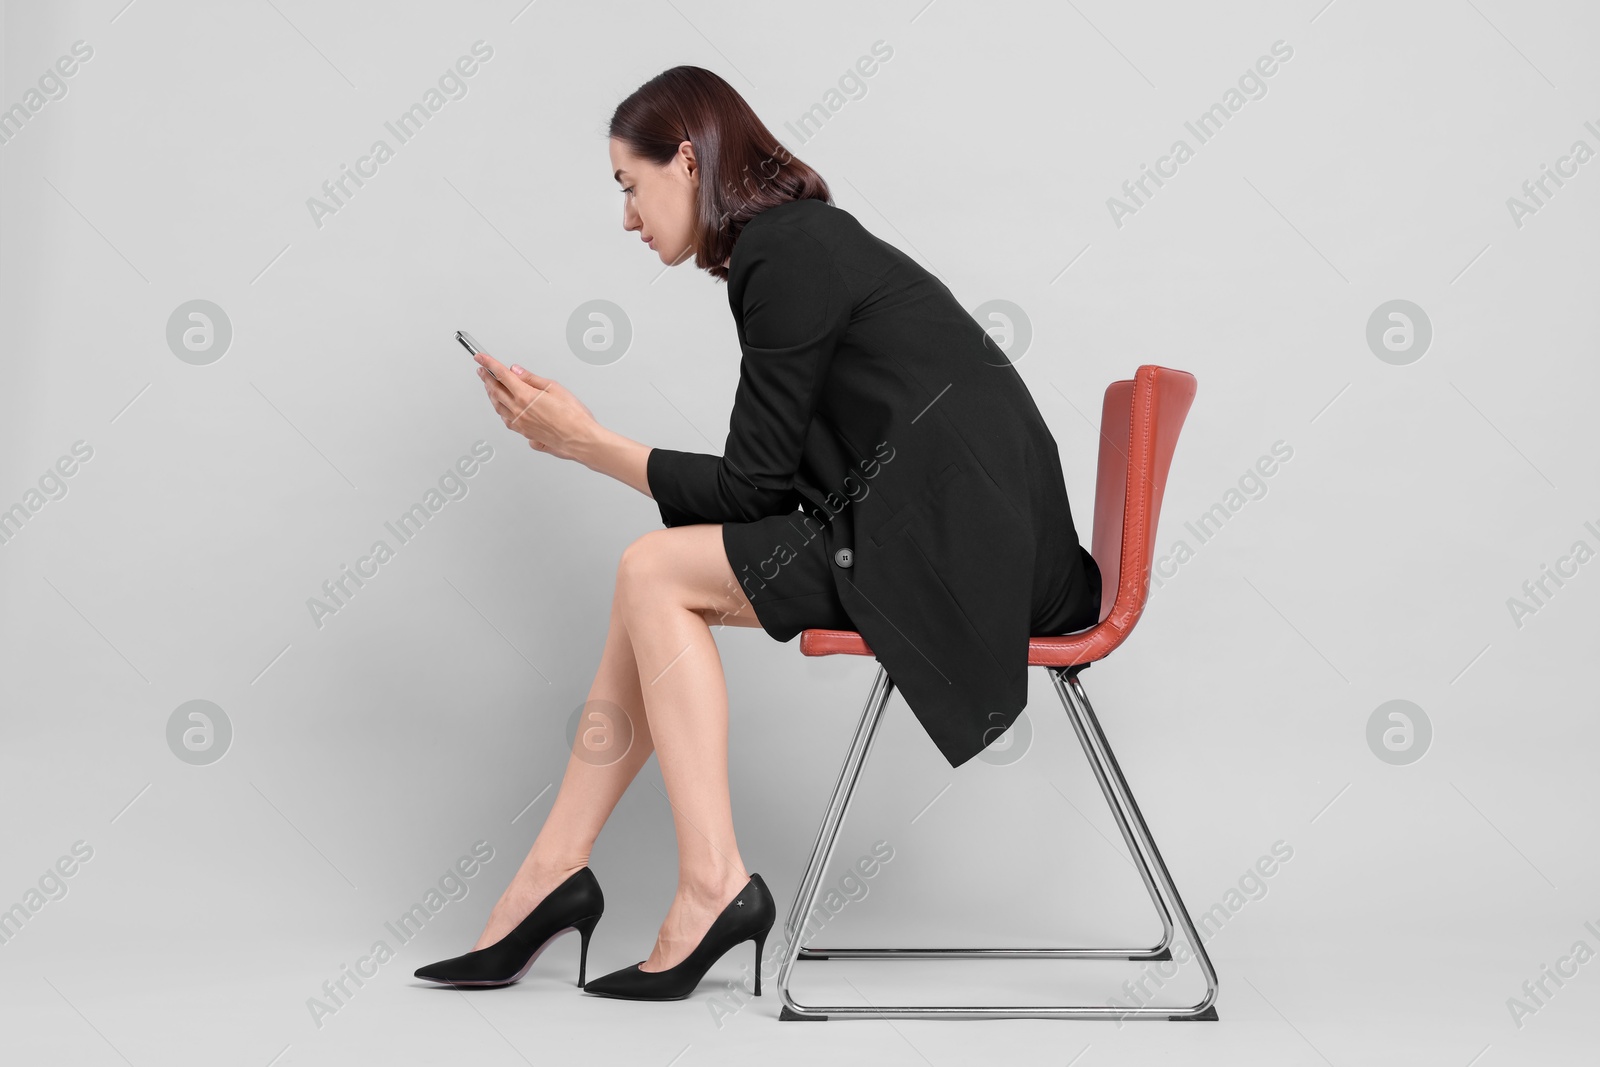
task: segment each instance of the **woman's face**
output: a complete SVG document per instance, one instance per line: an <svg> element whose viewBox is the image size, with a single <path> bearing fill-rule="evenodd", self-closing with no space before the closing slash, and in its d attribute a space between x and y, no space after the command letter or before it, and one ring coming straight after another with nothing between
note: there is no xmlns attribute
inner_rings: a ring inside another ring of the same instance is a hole
<svg viewBox="0 0 1600 1067"><path fill-rule="evenodd" d="M694 252L692 237L699 177L692 146L687 140L681 143L677 154L664 165L658 166L633 154L625 142L617 138L610 138L610 159L623 196L623 220L625 231L638 231L663 262L673 265L692 257Z"/></svg>

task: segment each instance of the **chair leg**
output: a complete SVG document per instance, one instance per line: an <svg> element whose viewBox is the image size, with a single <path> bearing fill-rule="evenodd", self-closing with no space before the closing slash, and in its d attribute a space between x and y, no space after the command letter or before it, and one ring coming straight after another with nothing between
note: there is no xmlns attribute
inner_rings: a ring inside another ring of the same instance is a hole
<svg viewBox="0 0 1600 1067"><path fill-rule="evenodd" d="M808 864L803 875L785 928L784 959L778 974L778 986L787 1006L786 982L799 948L799 940L804 919L813 905L827 861L831 857L841 825L863 765L894 687L885 669L880 664L849 750L842 766Z"/></svg>
<svg viewBox="0 0 1600 1067"><path fill-rule="evenodd" d="M1102 788L1127 847L1162 925L1163 933L1159 942L1151 948L1096 947L932 948L870 948L864 947L830 948L800 946L797 958L801 960L822 959L910 959L1025 958L1110 959L1157 962L1170 960L1174 929L1171 913L1159 890L1153 873L1122 809L1102 783ZM802 902L797 898L791 920L792 929L795 916L806 914L798 908ZM1070 715L1074 714L1072 704L1058 691Z"/></svg>
<svg viewBox="0 0 1600 1067"><path fill-rule="evenodd" d="M1142 866L1156 875L1161 894L1169 901L1188 944L1206 979L1206 995L1190 1008L1171 1012L1167 1017L1174 1020L1215 1020L1217 1015L1214 1005L1219 987L1218 978L1201 939L1100 725L1076 670L1051 668L1052 679L1105 794L1109 800L1126 837L1133 831L1130 845L1137 841L1150 862Z"/></svg>
<svg viewBox="0 0 1600 1067"><path fill-rule="evenodd" d="M881 665L796 897L786 927L786 953L778 975L782 1020L824 1020L828 1018L1151 1018L1178 1020L1215 1020L1216 975L1191 920L1074 671L1050 668L1055 687L1163 923L1163 941L1154 949L1043 948L859 949L809 949L798 944L803 921L815 902L823 872L831 855L846 811L893 687ZM1068 1005L1058 1006L807 1006L795 1001L787 986L796 959L977 958L1096 958L1170 960L1174 912L1207 980L1207 995L1193 1007Z"/></svg>

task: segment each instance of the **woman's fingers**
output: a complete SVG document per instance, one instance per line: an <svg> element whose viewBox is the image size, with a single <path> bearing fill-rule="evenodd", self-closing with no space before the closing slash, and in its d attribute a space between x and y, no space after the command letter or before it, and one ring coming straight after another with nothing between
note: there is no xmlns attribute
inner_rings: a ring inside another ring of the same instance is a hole
<svg viewBox="0 0 1600 1067"><path fill-rule="evenodd" d="M477 372L484 385L486 395L498 408L504 401L506 397L505 391L485 369L479 368Z"/></svg>
<svg viewBox="0 0 1600 1067"><path fill-rule="evenodd" d="M480 375L484 380L487 394L503 417L516 417L526 411L538 397L538 393L523 385L510 389L485 371L480 371Z"/></svg>
<svg viewBox="0 0 1600 1067"><path fill-rule="evenodd" d="M539 393L550 387L553 382L518 365L506 367L485 352L476 357L481 367L480 376L500 387L510 400L520 400L523 405L532 403ZM527 389L519 388L526 385Z"/></svg>
<svg viewBox="0 0 1600 1067"><path fill-rule="evenodd" d="M531 403L531 397L528 404L521 403L499 387L485 374L488 379L486 390L492 405L507 427L519 433L526 433L528 420L524 418ZM534 393L534 399L540 394Z"/></svg>
<svg viewBox="0 0 1600 1067"><path fill-rule="evenodd" d="M491 393L489 399L497 414L509 425L512 417L512 412L503 400Z"/></svg>
<svg viewBox="0 0 1600 1067"><path fill-rule="evenodd" d="M544 378L514 363L510 369L512 374L536 389L541 390L548 388L552 383L549 379Z"/></svg>
<svg viewBox="0 0 1600 1067"><path fill-rule="evenodd" d="M484 352L475 357L479 365L477 371L490 402L507 427L527 438L530 448L543 453L565 455L561 444L570 433L570 424L578 418L593 419L588 409L555 381L536 374L518 365L507 367Z"/></svg>
<svg viewBox="0 0 1600 1067"><path fill-rule="evenodd" d="M474 355L475 361L503 384L514 377L506 367L488 353L479 352Z"/></svg>

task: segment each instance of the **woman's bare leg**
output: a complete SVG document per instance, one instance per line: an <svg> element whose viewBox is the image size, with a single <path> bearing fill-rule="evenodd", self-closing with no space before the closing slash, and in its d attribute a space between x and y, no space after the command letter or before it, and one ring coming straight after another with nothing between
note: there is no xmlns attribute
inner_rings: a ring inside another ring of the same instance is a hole
<svg viewBox="0 0 1600 1067"><path fill-rule="evenodd" d="M633 742L624 755L614 759L604 752L575 746L550 813L520 869L492 911L475 949L497 942L526 917L543 898L570 875L587 864L596 837L618 801L655 747L639 679L638 660L619 605L623 587L624 564L619 566L607 639L588 697L593 713L627 721L612 723L611 736L619 736L631 725ZM703 553L713 548L726 572L722 601L727 607L700 611L705 625L759 626L752 609L737 588L721 544L720 526L676 528L713 531L715 539L701 535L688 549ZM715 573L717 560L712 560L709 569ZM580 725L579 746L584 735ZM725 687L721 697L725 708Z"/></svg>
<svg viewBox="0 0 1600 1067"><path fill-rule="evenodd" d="M718 525L695 525L651 531L630 545L619 568L619 607L636 655L646 714L674 819L679 858L677 891L643 970L657 972L677 964L697 945L718 914L749 880L735 840L727 773L728 703L718 648L710 628L713 620L735 625L759 625L729 566Z"/></svg>
<svg viewBox="0 0 1600 1067"><path fill-rule="evenodd" d="M587 699L598 713L625 717L625 723L613 723L612 737L632 725L632 744L625 754L615 761L580 750L583 729L570 757L558 792L541 830L515 876L493 909L475 949L495 943L521 922L546 895L588 862L597 833L654 747L644 712L633 651L616 606L618 601L614 592L607 639Z"/></svg>

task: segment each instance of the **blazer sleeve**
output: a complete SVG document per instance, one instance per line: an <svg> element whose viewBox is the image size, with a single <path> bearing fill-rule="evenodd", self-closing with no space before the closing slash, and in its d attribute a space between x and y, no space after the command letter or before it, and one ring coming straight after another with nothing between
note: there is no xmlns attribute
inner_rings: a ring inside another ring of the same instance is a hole
<svg viewBox="0 0 1600 1067"><path fill-rule="evenodd" d="M743 355L723 456L655 448L647 456L647 480L666 527L699 523L746 522L795 510L802 501L794 487L807 431L851 311L844 286L827 248L803 230L774 224L745 230L734 245L737 265L730 263L729 299L736 318Z"/></svg>

